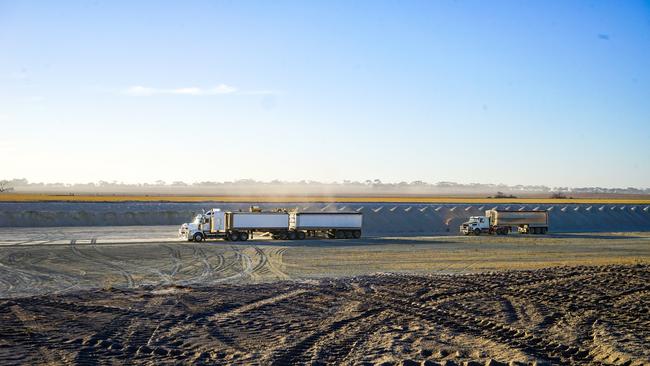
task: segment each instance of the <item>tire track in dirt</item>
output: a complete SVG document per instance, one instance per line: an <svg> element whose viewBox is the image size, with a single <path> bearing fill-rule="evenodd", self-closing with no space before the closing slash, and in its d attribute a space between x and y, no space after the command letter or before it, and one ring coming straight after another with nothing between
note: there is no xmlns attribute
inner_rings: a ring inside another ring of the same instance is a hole
<svg viewBox="0 0 650 366"><path fill-rule="evenodd" d="M102 250L100 248L95 242L91 242L91 246L101 261L105 262L120 272L130 276L133 280L133 273L147 273L152 274L161 279L159 284L168 285L175 283L174 278L177 274L179 269L183 265L180 259L180 252L177 248L169 247L166 248L172 261L172 269L167 273L158 268L153 268L141 266L128 262L123 259L111 254L109 254Z"/></svg>
<svg viewBox="0 0 650 366"><path fill-rule="evenodd" d="M458 331L484 337L520 350L525 353L539 359L545 359L552 362L563 362L570 358L582 362L595 363L593 359L586 350L567 346L557 342L533 335L524 331L493 320L439 308L434 305L416 301L410 302L403 299L411 298L407 292L400 296L395 289L401 287L393 287L392 292L378 291L366 295L368 301L372 301L398 311L405 312L414 317Z"/></svg>
<svg viewBox="0 0 650 366"><path fill-rule="evenodd" d="M226 318L237 316L244 313L257 309L264 306L272 305L278 302L303 294L309 291L305 289L298 289L290 292L258 300L236 308L223 313L220 313L208 318L211 321L217 321L222 320Z"/></svg>
<svg viewBox="0 0 650 366"><path fill-rule="evenodd" d="M331 334L335 333L348 324L364 320L379 312L378 308L377 309L367 310L359 314L330 322L324 329L317 331L303 338L292 346L278 350L274 353L268 363L271 365L283 365L306 364L311 357L309 351L317 341Z"/></svg>
<svg viewBox="0 0 650 366"><path fill-rule="evenodd" d="M254 245L254 249L261 258L262 266L266 266L271 274L272 274L278 279L289 279L290 277L279 268L281 264L282 257L273 252L273 248L268 251L274 254L268 254L262 249Z"/></svg>
<svg viewBox="0 0 650 366"><path fill-rule="evenodd" d="M223 254L216 254L217 264L212 268L212 272L210 276L206 279L205 284L214 284L222 282L226 282L232 278L240 278L241 269L235 268L241 265L242 261L239 253L235 252L230 258L226 258ZM232 275L226 273L230 270L232 270L236 273ZM205 259L209 261L209 257Z"/></svg>
<svg viewBox="0 0 650 366"><path fill-rule="evenodd" d="M108 324L103 327L102 331L95 333L87 340L83 341L75 359L75 364L91 364L96 363L97 354L106 352L108 350L122 350L125 348L124 343L115 340L121 330L129 329L131 323L138 321L132 314L127 313L123 315L119 315L112 319ZM133 342L132 338L130 341Z"/></svg>
<svg viewBox="0 0 650 366"><path fill-rule="evenodd" d="M511 324L516 323L519 319L517 312L511 301L507 298L503 296L499 296L497 300L501 303L502 309L506 323Z"/></svg>
<svg viewBox="0 0 650 366"><path fill-rule="evenodd" d="M8 257L14 258L9 262L14 269L20 265L29 269L21 269L22 271L31 273L41 279L47 279L42 281L47 283L51 287L53 288L52 293L58 294L70 291L79 287L80 285L80 278L77 276L72 276L68 274L57 271L52 266L42 266L39 264L49 257L58 257L50 251L45 251L37 253L40 255L35 256L30 252L20 252L20 260L16 260L15 257L17 253L10 253Z"/></svg>
<svg viewBox="0 0 650 366"><path fill-rule="evenodd" d="M35 274L13 267L7 266L0 262L0 275L3 279L3 282L7 284L6 289L0 292L4 296L19 292L21 289L38 288L42 287L42 282L37 274Z"/></svg>
<svg viewBox="0 0 650 366"><path fill-rule="evenodd" d="M348 359L353 350L361 351L363 346L371 335L375 334L378 329L385 326L386 322L398 318L393 315L388 315L388 311L379 311L378 313L365 318L361 321L354 322L336 332L331 333L319 340L312 349L313 355L310 361L323 362L327 364L339 364L348 362L353 365L354 360Z"/></svg>
<svg viewBox="0 0 650 366"><path fill-rule="evenodd" d="M11 252L0 261L0 283L5 284L5 289L0 288L0 295L7 294L14 294L14 292L30 294L34 291L46 288L50 291L57 292L65 291L77 287L79 279L63 273L54 272L51 268L44 268L33 264L41 261L42 259L30 260L31 256L27 256L20 253Z"/></svg>
<svg viewBox="0 0 650 366"><path fill-rule="evenodd" d="M0 358L3 364L25 364L34 363L40 360L49 360L44 349L47 344L47 338L43 335L27 327L20 315L23 311L20 306L12 302L8 302L0 306L0 333L1 337ZM13 352L11 348L6 346L12 346L24 349L24 352ZM50 357L49 361L54 361Z"/></svg>
<svg viewBox="0 0 650 366"><path fill-rule="evenodd" d="M182 262L180 250L178 248L174 248L168 245L162 245L169 253L170 258L172 261L173 265L168 275L172 283L175 277L182 267Z"/></svg>
<svg viewBox="0 0 650 366"><path fill-rule="evenodd" d="M195 284L203 284L209 282L208 280L214 273L214 269L210 263L209 258L201 247L195 245L191 247L192 249L192 257L195 262L186 267L192 267L198 263L201 267L201 273L195 276L183 280L177 282L184 286ZM219 268L222 264L223 260L222 256L218 258L219 261L215 268Z"/></svg>
<svg viewBox="0 0 650 366"><path fill-rule="evenodd" d="M231 248L235 254L235 260L231 262L230 268L234 267L237 263L241 263L241 270L240 270L233 274L228 276L215 279L210 283L214 284L228 282L245 279L247 277L251 277L251 275L255 270L251 257L245 254L239 249L231 245Z"/></svg>
<svg viewBox="0 0 650 366"><path fill-rule="evenodd" d="M92 249L98 254L100 258L92 256L80 249L76 244L76 240L71 240L70 245L71 250L74 255L80 258L103 266L111 269L121 275L124 279L126 283L127 287L132 288L135 284L134 280L130 273L123 269L121 266L117 265L110 261L101 258L103 255L96 247L95 245L92 245Z"/></svg>
<svg viewBox="0 0 650 366"><path fill-rule="evenodd" d="M242 252L242 255L246 255L254 264L252 269L249 274L253 281L257 280L264 275L269 272L268 263L268 259L264 252L256 249L258 248L253 246L245 249L245 250L250 248L254 251L254 255L250 256Z"/></svg>
<svg viewBox="0 0 650 366"><path fill-rule="evenodd" d="M362 303L358 302L354 296L348 296L352 293L364 292L364 289L356 286L347 287L341 292L335 293L328 285L309 292L309 298L316 298L322 297L335 299L337 306L324 313L331 312L332 316L323 321L311 330L305 329L306 336L299 337L293 344L284 344L272 351L268 359L263 363L274 364L307 364L313 362L321 364L337 364L343 361L355 347L360 346L374 330L380 327L387 317L385 309L380 307L368 309L363 307Z"/></svg>

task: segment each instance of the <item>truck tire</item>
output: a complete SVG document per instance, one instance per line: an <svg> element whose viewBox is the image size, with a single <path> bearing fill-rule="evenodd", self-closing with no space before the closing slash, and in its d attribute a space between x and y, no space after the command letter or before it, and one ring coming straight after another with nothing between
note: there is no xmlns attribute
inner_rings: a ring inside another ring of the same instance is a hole
<svg viewBox="0 0 650 366"><path fill-rule="evenodd" d="M279 234L279 239L282 240L287 240L287 232L283 232Z"/></svg>
<svg viewBox="0 0 650 366"><path fill-rule="evenodd" d="M354 230L352 233L353 237L356 239L362 238L361 237L362 234L360 230Z"/></svg>
<svg viewBox="0 0 650 366"><path fill-rule="evenodd" d="M290 231L288 234L288 239L291 240L296 240L297 236L296 232L294 231Z"/></svg>
<svg viewBox="0 0 650 366"><path fill-rule="evenodd" d="M297 236L298 240L304 240L306 237L306 233L303 231L299 231L298 233L297 231Z"/></svg>
<svg viewBox="0 0 650 366"><path fill-rule="evenodd" d="M345 233L344 234L346 239L351 239L353 238L352 233L351 231L347 230L343 232Z"/></svg>
<svg viewBox="0 0 650 366"><path fill-rule="evenodd" d="M339 230L337 230L334 235L336 239L344 239L345 237L345 235L343 231Z"/></svg>
<svg viewBox="0 0 650 366"><path fill-rule="evenodd" d="M196 242L200 242L203 241L203 234L201 233L195 233L193 236L193 240Z"/></svg>
<svg viewBox="0 0 650 366"><path fill-rule="evenodd" d="M242 241L247 241L249 238L249 234L247 232L243 232L239 234L239 240Z"/></svg>
<svg viewBox="0 0 650 366"><path fill-rule="evenodd" d="M477 236L481 234L481 230L477 228L475 230L474 228L473 234Z"/></svg>
<svg viewBox="0 0 650 366"><path fill-rule="evenodd" d="M231 241L238 241L239 239L239 233L237 232L230 232L228 235L228 239Z"/></svg>

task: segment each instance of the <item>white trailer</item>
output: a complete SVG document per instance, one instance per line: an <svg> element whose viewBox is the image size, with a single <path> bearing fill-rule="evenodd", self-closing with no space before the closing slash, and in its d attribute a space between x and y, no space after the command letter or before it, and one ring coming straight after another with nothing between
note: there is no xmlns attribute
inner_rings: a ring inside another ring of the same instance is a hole
<svg viewBox="0 0 650 366"><path fill-rule="evenodd" d="M362 214L355 212L291 212L289 220L289 228L290 232L296 232L297 237L301 238L305 236L317 236L317 234L325 234L327 237L339 239L348 238L360 238L362 233Z"/></svg>
<svg viewBox="0 0 650 366"><path fill-rule="evenodd" d="M287 213L274 213L252 212L227 212L223 214L225 223L226 224L219 228L214 228L222 231L225 230L264 230L268 231L275 230L286 230L288 226L289 216ZM213 220L218 216L213 216Z"/></svg>
<svg viewBox="0 0 650 366"><path fill-rule="evenodd" d="M281 212L268 213L258 212L227 212L215 211L211 217L210 226L210 230L208 238L222 238L232 241L245 241L252 237L255 232L276 233L286 232L288 227L289 214Z"/></svg>

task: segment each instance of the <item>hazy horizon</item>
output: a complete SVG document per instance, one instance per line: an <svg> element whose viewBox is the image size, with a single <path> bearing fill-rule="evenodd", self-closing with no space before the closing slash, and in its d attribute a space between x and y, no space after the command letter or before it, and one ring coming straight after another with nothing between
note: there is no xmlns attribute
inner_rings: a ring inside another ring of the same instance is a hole
<svg viewBox="0 0 650 366"><path fill-rule="evenodd" d="M63 183L109 181L139 182L271 180L363 181L369 178L390 182L410 181L542 185L553 187L649 187L650 179L650 3L642 1L563 2L467 1L354 2L225 2L38 2L0 1L0 178Z"/></svg>
<svg viewBox="0 0 650 366"><path fill-rule="evenodd" d="M569 194L621 194L644 195L650 194L650 187L600 187L596 186L582 187L531 185L508 185L501 183L482 183L434 182L414 181L386 182L378 179L358 181L347 180L330 182L312 181L283 181L279 180L267 181L259 181L251 179L218 182L214 181L192 182L177 181L171 182L162 181L131 183L108 181L70 183L52 182L32 182L24 179L0 179L0 192L31 193L104 193L108 194L131 193L202 194L279 194L283 195L304 194L367 194L371 193L416 195L427 194L437 195L442 194L493 194L552 194L561 192Z"/></svg>

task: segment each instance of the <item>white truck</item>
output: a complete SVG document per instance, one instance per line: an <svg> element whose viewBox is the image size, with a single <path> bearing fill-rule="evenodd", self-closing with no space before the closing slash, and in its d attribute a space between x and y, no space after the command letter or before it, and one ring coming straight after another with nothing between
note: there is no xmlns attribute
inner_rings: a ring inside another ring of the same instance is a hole
<svg viewBox="0 0 650 366"><path fill-rule="evenodd" d="M518 232L525 234L546 234L549 228L548 221L548 211L520 211L498 210L493 209L485 211L485 216L471 216L467 222L460 225L460 232L465 235L495 234L500 235L506 235L511 231L513 227L517 227Z"/></svg>
<svg viewBox="0 0 650 366"><path fill-rule="evenodd" d="M253 233L269 233L274 240L304 240L307 236L314 237L321 235L336 239L353 238L361 238L362 213L352 212L288 212L284 211L268 212L255 211L251 212L225 212L218 209L213 209L202 214L197 215L192 222L182 224L179 230L179 237L185 240L200 242L205 239L223 239L231 241L245 241L253 237Z"/></svg>

